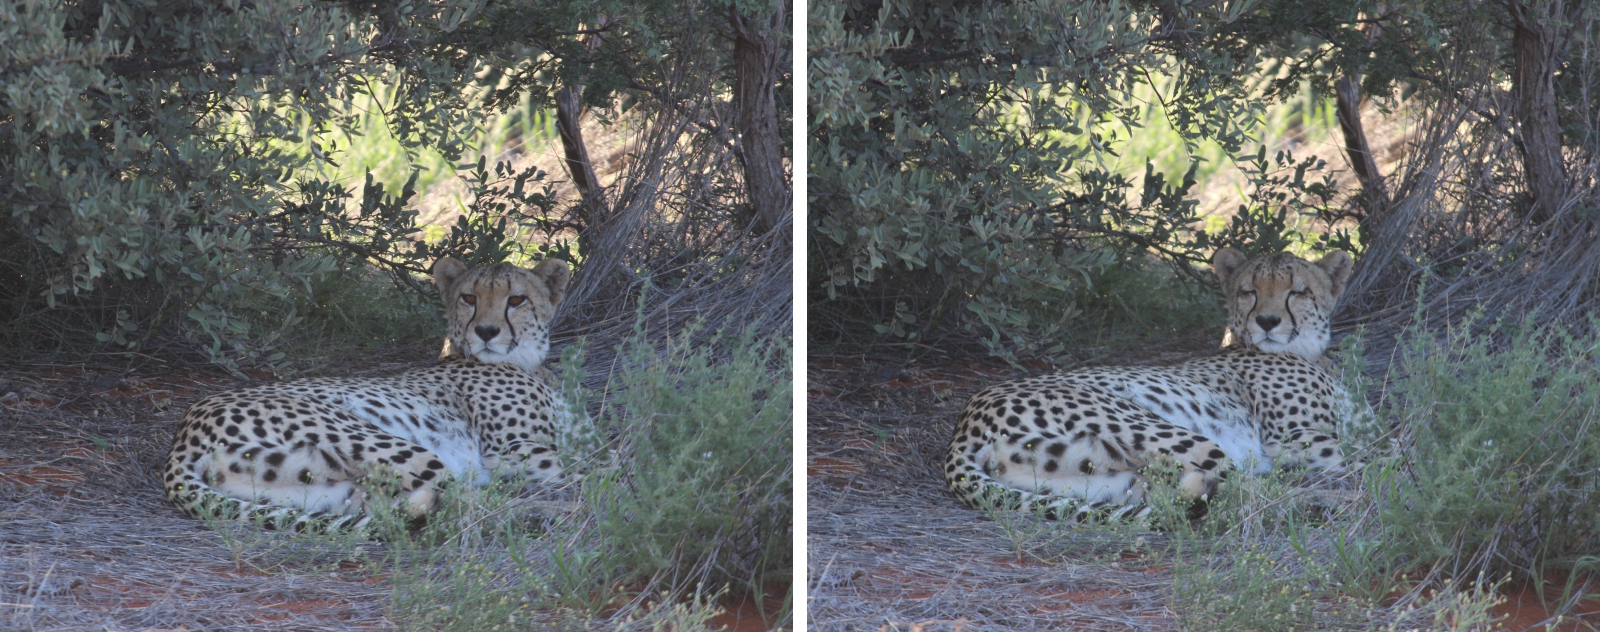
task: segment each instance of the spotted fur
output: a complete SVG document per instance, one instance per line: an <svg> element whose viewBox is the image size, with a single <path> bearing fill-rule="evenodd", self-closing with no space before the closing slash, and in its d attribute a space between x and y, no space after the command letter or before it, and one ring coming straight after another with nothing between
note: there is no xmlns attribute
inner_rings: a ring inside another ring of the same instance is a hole
<svg viewBox="0 0 1600 632"><path fill-rule="evenodd" d="M1330 311L1350 271L1349 255L1336 251L1315 265L1285 253L1250 260L1227 248L1216 254L1213 267L1225 289L1231 330L1242 333L1221 354L1170 367L1098 367L1005 382L982 390L967 401L945 458L946 483L967 505L1040 506L1051 516L1080 519L1096 512L1118 516L1143 512L1149 483L1143 472L1151 465L1163 464L1176 468L1179 495L1204 500L1215 490L1229 464L1252 473L1266 473L1275 465L1300 464L1328 472L1344 469L1334 427L1347 402L1342 389L1324 367Z"/></svg>
<svg viewBox="0 0 1600 632"><path fill-rule="evenodd" d="M540 366L549 348L549 324L569 277L565 262L549 260L528 271L507 264L471 269L448 257L435 264L434 275L447 308L448 335L441 363L387 378L310 378L219 393L200 400L184 415L164 470L167 495L178 508L190 516L261 517L270 526L326 526L336 528L362 523L379 477L398 480L402 494L395 500L413 517L432 510L444 479L483 485L494 473L554 481L562 474L555 450L558 429L568 421L563 402L548 373Z"/></svg>

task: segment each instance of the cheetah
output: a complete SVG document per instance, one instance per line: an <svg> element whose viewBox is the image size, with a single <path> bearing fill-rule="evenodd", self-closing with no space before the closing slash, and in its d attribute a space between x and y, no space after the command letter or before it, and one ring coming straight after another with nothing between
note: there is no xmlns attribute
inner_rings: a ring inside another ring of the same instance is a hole
<svg viewBox="0 0 1600 632"><path fill-rule="evenodd" d="M547 260L528 270L505 263L471 269L453 258L442 258L433 266L433 277L445 304L447 339L438 364L385 378L309 378L213 394L192 405L180 423L165 467L164 482L169 499L189 517L260 517L268 527L340 529L365 525L377 475L398 480L402 491L395 500L414 519L432 510L445 479L476 485L487 484L496 473L553 482L562 476L555 449L560 426L570 422L565 402L542 365L549 351L550 326L571 274L564 260Z"/></svg>
<svg viewBox="0 0 1600 632"><path fill-rule="evenodd" d="M1144 498L1150 484L1141 470L1157 463L1176 467L1178 495L1202 504L1216 489L1228 464L1259 475L1278 465L1300 464L1330 473L1344 470L1334 427L1349 403L1326 361L1331 311L1351 272L1351 255L1335 250L1314 264L1286 252L1252 259L1227 247L1213 255L1213 270L1221 283L1229 317L1222 353L1166 367L1098 367L1009 381L983 389L971 397L960 416L944 462L944 475L951 490L970 507L990 505L1041 507L1050 518L1072 519L1145 515Z"/></svg>

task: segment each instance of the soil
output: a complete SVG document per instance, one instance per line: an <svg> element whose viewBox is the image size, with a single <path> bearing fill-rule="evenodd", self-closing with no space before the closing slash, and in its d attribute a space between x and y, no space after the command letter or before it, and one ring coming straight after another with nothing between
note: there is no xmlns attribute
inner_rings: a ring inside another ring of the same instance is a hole
<svg viewBox="0 0 1600 632"><path fill-rule="evenodd" d="M1558 622L1554 620L1553 606L1560 606L1561 596L1569 578L1562 573L1552 573L1546 578L1541 594L1531 582L1503 587L1500 592L1506 599L1493 609L1493 614L1501 618L1500 622L1506 630L1519 631L1523 630L1543 632L1580 632L1591 631L1600 625L1600 595L1596 595L1596 587L1585 588L1584 581L1579 577L1572 585L1570 595L1579 596L1573 606Z"/></svg>

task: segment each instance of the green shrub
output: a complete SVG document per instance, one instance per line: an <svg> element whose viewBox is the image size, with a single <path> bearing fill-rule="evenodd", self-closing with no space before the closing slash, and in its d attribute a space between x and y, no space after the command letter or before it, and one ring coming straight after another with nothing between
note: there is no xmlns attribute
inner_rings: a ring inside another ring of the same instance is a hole
<svg viewBox="0 0 1600 632"><path fill-rule="evenodd" d="M602 423L620 430L619 461L592 474L584 483L584 495L597 514L596 532L606 544L608 562L624 569L627 576L660 580L680 591L702 583L712 589L726 586L758 593L767 580L787 580L791 562L792 471L790 350L786 342L756 341L749 335L719 333L696 345L693 327L662 343L650 339L641 327L618 352L626 368L613 378Z"/></svg>
<svg viewBox="0 0 1600 632"><path fill-rule="evenodd" d="M418 280L438 257L451 254L477 264L555 252L577 262L567 243L575 227L554 212L553 190L537 170L516 171L481 154L498 151L512 137L549 136L549 121L538 116L556 90L577 80L586 106L604 107L618 101L625 86L651 91L658 78L625 71L621 61L661 59L660 48L646 54L637 46L689 40L644 26L639 21L681 22L681 12L578 2L487 8L523 17L512 31L483 15L484 3L332 3L303 0L122 2L78 0L0 0L0 161L0 323L0 347L13 359L45 355L147 357L178 354L231 367L277 363L281 346L302 319L292 296L338 269L378 266L400 285L428 293ZM460 169L468 186L458 223L424 240L413 199L419 184L451 177ZM581 26L604 14L611 23L607 47L585 47ZM457 165L471 142L477 145L477 166ZM503 116L483 117L483 99L492 100ZM466 39L457 28L486 29Z"/></svg>
<svg viewBox="0 0 1600 632"><path fill-rule="evenodd" d="M414 213L404 210L404 199L367 186L359 212L348 212L346 185L307 175L311 162L333 161L330 147L304 154L293 151L344 123L342 105L365 90L365 79L411 72L415 77L446 68L396 67L369 53L378 37L409 39L425 37L435 7L416 7L403 17L378 7L287 0L135 3L40 0L2 0L0 18L8 44L0 52L0 122L0 206L6 219L0 231L0 303L9 312L3 336L10 353L158 352L167 343L229 365L267 361L300 317L291 309L258 309L342 264L335 252L359 261L404 259L413 254ZM445 130L465 119L440 100L395 106L390 111L416 129ZM401 134L410 145L423 144L420 133Z"/></svg>
<svg viewBox="0 0 1600 632"><path fill-rule="evenodd" d="M1225 311L1214 288L1189 282L1167 265L1153 258L1137 258L1118 265L1109 266L1099 273L1086 276L1075 300L1082 310L1068 338L1073 349L1106 347L1138 342L1149 342L1173 334L1213 335L1223 327Z"/></svg>
<svg viewBox="0 0 1600 632"><path fill-rule="evenodd" d="M314 358L322 360L374 348L437 343L444 328L437 298L408 291L395 284L390 276L373 267L354 265L340 268L311 278L308 283L291 288L286 301L260 301L259 309L269 314L281 311L292 311L300 320L292 335L286 336L282 344L286 355L297 359Z"/></svg>
<svg viewBox="0 0 1600 632"><path fill-rule="evenodd" d="M1461 580L1483 573L1488 577L1541 577L1546 569L1572 567L1584 555L1600 549L1600 410L1600 353L1593 340L1574 337L1563 327L1499 323L1485 327L1471 318L1440 334L1415 326L1402 340L1403 361L1390 379L1389 393L1378 409L1380 417L1400 426L1396 452L1369 465L1366 483L1379 504L1385 554L1401 567L1436 567Z"/></svg>

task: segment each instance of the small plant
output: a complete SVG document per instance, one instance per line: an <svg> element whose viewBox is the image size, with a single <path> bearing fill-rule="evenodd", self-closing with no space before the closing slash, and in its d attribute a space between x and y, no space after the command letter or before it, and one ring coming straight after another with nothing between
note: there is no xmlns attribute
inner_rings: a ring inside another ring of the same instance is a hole
<svg viewBox="0 0 1600 632"><path fill-rule="evenodd" d="M372 562L367 553L367 534L361 530L327 533L308 533L270 528L270 518L264 513L256 512L240 517L237 510L207 511L202 521L220 540L236 571L270 572L299 569L316 572L338 567L343 561L366 565ZM205 503L215 508L218 503Z"/></svg>
<svg viewBox="0 0 1600 632"><path fill-rule="evenodd" d="M1530 569L1570 568L1582 556L1600 548L1600 521L1595 521L1593 508L1600 503L1600 398L1600 354L1593 339L1574 337L1562 326L1497 323L1484 326L1470 318L1438 336L1416 326L1402 340L1403 359L1379 411L1402 426L1397 452L1368 466L1367 486L1377 500L1388 554L1406 566L1446 568L1457 578L1474 575L1527 577Z"/></svg>
<svg viewBox="0 0 1600 632"><path fill-rule="evenodd" d="M997 527L1002 538L1009 544L1016 561L1020 563L1031 557L1044 561L1044 557L1040 551L1073 535L1076 525L1068 521L1058 520L1049 515L1048 507L1040 506L1018 507L986 495L977 497L979 508Z"/></svg>
<svg viewBox="0 0 1600 632"><path fill-rule="evenodd" d="M1414 601L1399 612L1392 623L1383 630L1390 632L1419 629L1448 630L1454 632L1485 632L1505 629L1503 622L1492 610L1506 599L1497 592L1507 581L1488 582L1480 574L1475 580L1461 585L1451 580L1445 580L1440 587L1425 590Z"/></svg>
<svg viewBox="0 0 1600 632"><path fill-rule="evenodd" d="M791 517L791 382L782 367L790 366L787 343L754 340L748 332L734 336L718 332L703 338L694 326L659 344L649 339L641 325L617 353L627 367L613 377L604 423L620 429L619 459L599 469L584 482L584 498L596 511L596 534L608 544L610 563L626 569L628 576L663 580L681 593L700 583L717 587L732 583L735 588L760 593L765 580L785 578L789 570Z"/></svg>
<svg viewBox="0 0 1600 632"><path fill-rule="evenodd" d="M286 301L261 301L253 308L269 313L278 310L292 311L300 316L297 334L285 340L285 355L298 358L314 357L326 361L375 348L409 344L424 340L437 340L443 327L437 299L406 291L397 286L377 268L357 264L314 276L308 283L293 288ZM314 370L322 367L302 367Z"/></svg>
<svg viewBox="0 0 1600 632"><path fill-rule="evenodd" d="M561 378L569 422L561 425L557 443L557 453L563 472L579 477L594 464L602 461L602 451L608 447L602 433L587 409L587 392L581 384L585 374L582 352L588 342L581 338L563 348L561 363L562 373Z"/></svg>
<svg viewBox="0 0 1600 632"><path fill-rule="evenodd" d="M1194 283L1175 272L1172 266L1152 258L1140 257L1106 267L1084 277L1084 286L1075 299L1082 311L1069 335L1070 347L1106 348L1178 334L1207 336L1222 328L1225 314L1214 288Z"/></svg>
<svg viewBox="0 0 1600 632"><path fill-rule="evenodd" d="M584 541L587 529L574 531L573 537L555 537L543 543L549 565L548 577L553 597L558 604L589 616L595 616L614 603L620 592L611 580L618 570L607 558L605 551Z"/></svg>
<svg viewBox="0 0 1600 632"><path fill-rule="evenodd" d="M1217 540L1207 543L1179 538L1173 554L1175 579L1172 590L1173 608L1186 630L1266 631L1301 630L1325 627L1327 615L1319 611L1319 601L1330 595L1333 581L1328 569L1310 557L1285 555L1281 544L1238 538Z"/></svg>
<svg viewBox="0 0 1600 632"><path fill-rule="evenodd" d="M641 630L649 630L653 632L710 632L726 628L713 628L710 620L724 611L714 604L724 595L726 591L708 595L704 594L701 587L697 587L687 600L672 601L664 594L661 603L646 604L648 615L637 619L631 617L621 623L618 627L622 631Z"/></svg>
<svg viewBox="0 0 1600 632"><path fill-rule="evenodd" d="M426 630L523 630L548 622L548 617L534 612L552 605L548 576L540 559L528 553L538 549L538 538L547 535L544 523L519 514L515 509L526 497L520 485L503 479L482 488L456 484L444 486L437 509L427 516L420 529L406 530L410 522L396 506L374 512L374 532L393 536L388 563L393 567L393 616L403 629Z"/></svg>
<svg viewBox="0 0 1600 632"><path fill-rule="evenodd" d="M1353 334L1345 337L1339 345L1341 359L1337 368L1346 396L1342 410L1336 410L1335 414L1340 443L1341 453L1347 463L1356 464L1366 462L1392 450L1391 442L1393 437L1384 421L1368 402L1369 385L1365 374L1366 362L1364 352L1365 327L1359 325Z"/></svg>

